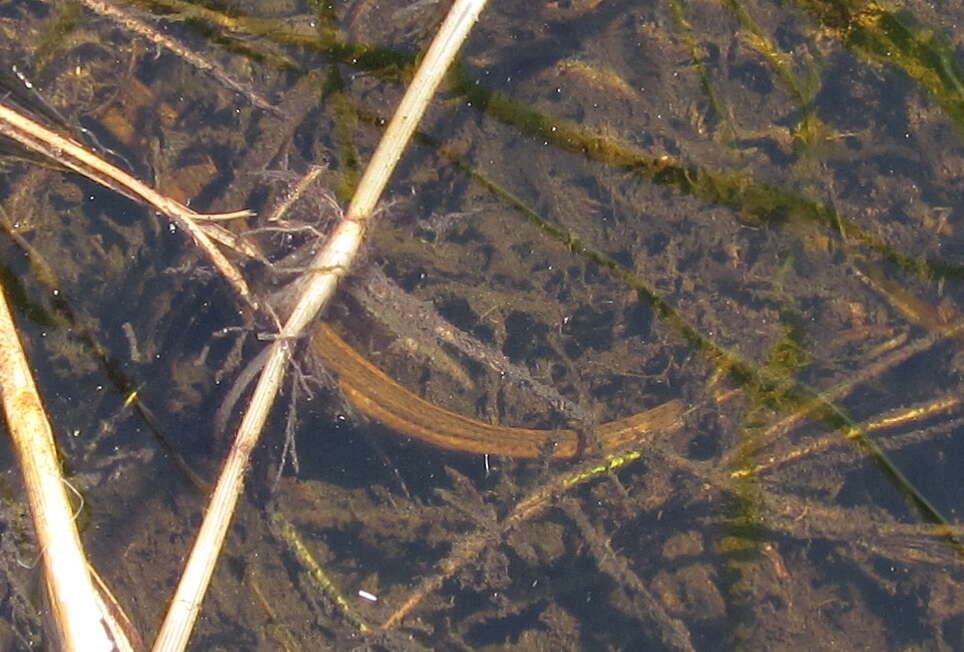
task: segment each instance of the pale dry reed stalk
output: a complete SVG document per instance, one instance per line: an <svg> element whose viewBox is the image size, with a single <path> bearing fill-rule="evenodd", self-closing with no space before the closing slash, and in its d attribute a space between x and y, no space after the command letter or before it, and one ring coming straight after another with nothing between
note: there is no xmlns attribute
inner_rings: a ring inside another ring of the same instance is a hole
<svg viewBox="0 0 964 652"><path fill-rule="evenodd" d="M368 220L393 170L439 83L485 4L485 0L456 0L428 50L368 166L345 216L314 260L295 307L271 348L266 362L208 505L203 522L153 649L157 652L176 652L185 648L212 574L243 484L243 479L250 455L256 445L269 411L280 388L293 345L331 297L340 279L347 273L360 247L369 224Z"/></svg>
<svg viewBox="0 0 964 652"><path fill-rule="evenodd" d="M51 427L25 357L5 298L0 290L0 393L8 427L19 462L43 565L45 586L55 628L56 649L79 651L94 650L106 652L115 649L115 640L98 605L98 595L94 587L74 519L74 513L66 494Z"/></svg>

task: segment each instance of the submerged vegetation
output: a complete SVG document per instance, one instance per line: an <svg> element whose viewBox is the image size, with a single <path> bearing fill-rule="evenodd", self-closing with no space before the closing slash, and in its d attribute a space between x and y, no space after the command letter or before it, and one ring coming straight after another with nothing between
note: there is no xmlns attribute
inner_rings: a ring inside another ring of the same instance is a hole
<svg viewBox="0 0 964 652"><path fill-rule="evenodd" d="M336 384L305 348L257 462L194 642L200 648L299 649L323 647L584 649L641 647L693 650L714 645L960 648L964 644L961 408L962 148L961 7L906 5L900 13L876 2L604 2L502 2L487 8L399 169L362 261L326 318L360 355L442 411L434 413L387 384L366 394ZM162 31L204 61L202 68L82 4L0 1L0 37L6 97L193 209L212 213L246 207L259 214L229 226L248 249L232 252L260 301L283 313L286 294L355 184L442 9L434 2L206 2L138 0L113 5ZM106 580L145 635L156 630L231 429L214 425L219 406L229 423L250 363L273 333L250 315L166 219L64 170L43 166L11 145L0 162L5 291L17 305L73 480L84 496L85 539ZM15 647L42 648L39 607L30 603L27 535L11 474L2 487L2 636ZM465 438L526 428L536 439L481 455L438 450L377 424L428 430L437 418L475 424ZM670 426L609 450L605 427L653 408L677 407Z"/></svg>

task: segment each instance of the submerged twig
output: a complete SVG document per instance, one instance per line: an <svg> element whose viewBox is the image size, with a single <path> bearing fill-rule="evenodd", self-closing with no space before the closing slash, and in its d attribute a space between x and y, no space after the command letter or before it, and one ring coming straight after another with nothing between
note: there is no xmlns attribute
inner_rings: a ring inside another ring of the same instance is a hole
<svg viewBox="0 0 964 652"><path fill-rule="evenodd" d="M268 111L282 118L284 114L275 106L261 96L247 85L234 79L216 64L202 57L170 37L161 33L140 19L129 10L122 9L104 0L81 0L89 9L115 22L124 28L148 40L156 46L166 49L200 71L208 74L224 86L242 95L255 106Z"/></svg>
<svg viewBox="0 0 964 652"><path fill-rule="evenodd" d="M678 650L694 650L690 634L684 623L668 614L654 594L650 591L625 558L614 550L608 538L593 525L579 503L570 497L560 502L562 509L576 525L600 569L614 580L627 586L635 592L648 619L654 623L659 636L664 644Z"/></svg>
<svg viewBox="0 0 964 652"><path fill-rule="evenodd" d="M592 428L594 417L589 411L563 396L553 387L537 381L525 367L513 363L502 353L485 345L442 318L429 302L421 301L409 295L384 274L380 267L374 266L367 271L361 283L351 286L351 292L368 311L377 316L392 314L391 328L397 335L431 341L440 340L449 344L470 358L490 368L506 380L522 387L544 401L581 427Z"/></svg>
<svg viewBox="0 0 964 652"><path fill-rule="evenodd" d="M924 351L949 338L959 337L964 331L964 318L937 332L933 332L894 351L880 360L851 374L846 380L823 392L815 399L798 407L795 411L769 427L760 437L757 443L761 450L778 441L802 421L813 416L827 401L838 401L849 394L858 386L869 381ZM738 452L732 451L723 456L720 462L720 468L738 466Z"/></svg>
<svg viewBox="0 0 964 652"><path fill-rule="evenodd" d="M287 546L289 550L308 572L308 576L315 582L325 595L339 610L344 617L360 632L366 632L372 629L338 589L335 584L319 563L315 559L290 521L285 518L281 512L273 510L270 516L269 523L274 535Z"/></svg>
<svg viewBox="0 0 964 652"><path fill-rule="evenodd" d="M875 431L888 429L915 421L928 419L939 414L960 408L961 400L954 396L947 396L893 412L863 424L862 431L869 435ZM757 475L766 471L772 471L784 465L833 447L847 443L847 439L842 439L834 433L830 433L801 446L775 454L767 455L765 461L753 466L752 471L741 469L731 472L731 476L738 477L751 473ZM720 468L726 469L725 465L721 463Z"/></svg>
<svg viewBox="0 0 964 652"><path fill-rule="evenodd" d="M540 514L553 504L553 500L564 494L570 489L641 458L641 454L635 451L629 451L583 465L571 471L551 479L538 487L517 503L507 515L492 528L484 527L465 535L462 539L453 544L448 555L438 563L436 573L423 579L404 602L380 625L384 629L390 629L396 626L426 597L438 589L461 568L475 560L485 547L494 541L499 541L517 527Z"/></svg>
<svg viewBox="0 0 964 652"><path fill-rule="evenodd" d="M437 34L371 160L346 215L314 260L314 270L304 284L298 302L276 341L272 343L268 359L237 433L213 494L204 520L154 647L156 651L180 651L186 646L242 488L247 464L281 384L293 344L330 298L339 280L347 273L360 246L368 226L368 220L401 154L442 77L485 4L485 0L457 0Z"/></svg>

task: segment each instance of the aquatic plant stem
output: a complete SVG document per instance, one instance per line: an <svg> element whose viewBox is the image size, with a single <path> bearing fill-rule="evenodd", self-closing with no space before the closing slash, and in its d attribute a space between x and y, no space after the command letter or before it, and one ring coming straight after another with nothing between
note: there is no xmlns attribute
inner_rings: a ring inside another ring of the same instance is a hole
<svg viewBox="0 0 964 652"><path fill-rule="evenodd" d="M104 0L80 0L88 9L115 22L122 27L144 38L157 47L166 49L195 68L210 75L227 88L242 95L254 105L279 117L283 117L281 111L270 102L254 91L250 86L235 79L213 61L199 55L169 36L162 33L139 18L128 8L122 8Z"/></svg>
<svg viewBox="0 0 964 652"><path fill-rule="evenodd" d="M642 454L634 449L653 443L661 433L653 432L647 440L633 443L633 448L614 453L600 460L593 460L543 482L515 504L505 517L487 527L468 532L452 544L447 556L438 562L435 574L424 576L402 604L381 624L381 629L391 629L399 625L424 598L438 589L462 568L476 559L486 546L504 539L511 531L539 515L551 506L554 500L573 488L642 458Z"/></svg>
<svg viewBox="0 0 964 652"><path fill-rule="evenodd" d="M56 629L54 648L65 650L116 650L106 627L104 616L98 608L97 596L75 524L73 510L66 495L51 428L23 351L5 297L0 289L0 393L8 427L18 457L43 564L45 587Z"/></svg>
<svg viewBox="0 0 964 652"><path fill-rule="evenodd" d="M293 345L331 297L338 282L347 272L361 246L371 214L394 168L444 74L485 4L485 0L456 0L428 50L368 166L347 212L313 262L295 307L278 337L271 345L269 356L255 389L213 493L196 541L154 646L155 652L176 652L185 648L212 574L240 493L247 464L281 384Z"/></svg>
<svg viewBox="0 0 964 652"><path fill-rule="evenodd" d="M216 268L232 286L246 303L253 307L258 307L245 281L237 269L214 244L202 228L200 221L230 219L251 216L251 212L246 210L230 213L205 215L196 212L184 205L162 194L70 139L60 135L12 108L0 102L0 133L28 148L108 188L140 202L147 204L169 218L180 228L188 233Z"/></svg>

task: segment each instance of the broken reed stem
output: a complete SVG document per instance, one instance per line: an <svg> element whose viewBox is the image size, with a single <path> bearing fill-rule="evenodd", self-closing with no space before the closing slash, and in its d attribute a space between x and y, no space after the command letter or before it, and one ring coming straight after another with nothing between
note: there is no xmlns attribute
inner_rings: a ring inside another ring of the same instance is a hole
<svg viewBox="0 0 964 652"><path fill-rule="evenodd" d="M315 318L330 298L340 279L349 269L365 235L369 218L397 162L444 74L485 4L485 0L456 0L428 50L423 61L399 105L363 176L347 212L311 265L312 269L302 288L296 305L278 337L270 346L269 355L211 498L205 517L153 649L157 652L180 652L186 645L216 563L237 501L243 486L243 478L250 454L256 445L267 416L281 385L291 349L304 330Z"/></svg>
<svg viewBox="0 0 964 652"><path fill-rule="evenodd" d="M38 543L42 553L45 584L58 639L54 648L65 650L103 650L116 649L105 623L105 615L97 608L98 600L75 524L73 511L65 492L52 431L17 335L7 302L0 288L0 394L10 434L19 460Z"/></svg>
<svg viewBox="0 0 964 652"><path fill-rule="evenodd" d="M252 307L258 307L247 284L237 269L214 244L198 223L199 221L238 218L250 216L251 212L246 210L230 213L206 215L198 213L178 202L161 194L127 173L88 150L78 143L57 133L34 121L0 101L0 133L64 166L106 187L133 199L149 205L172 220L177 226L190 234L194 241L245 302Z"/></svg>
<svg viewBox="0 0 964 652"><path fill-rule="evenodd" d="M959 319L938 331L929 333L925 336L898 349L876 362L855 372L843 382L822 393L818 399L801 406L794 412L767 428L755 444L761 452L780 440L802 421L806 419L826 401L838 401L852 393L855 388L890 370L914 356L929 349L938 343L964 335L964 319ZM740 467L738 451L731 451L721 458L719 468Z"/></svg>
<svg viewBox="0 0 964 652"><path fill-rule="evenodd" d="M876 431L893 428L917 421L923 421L941 413L948 412L959 408L962 402L957 396L947 396L898 410L862 424L858 432L869 435ZM765 472L771 472L787 464L829 449L846 444L850 439L840 438L837 433L832 432L814 439L805 445L798 445L787 451L761 456L766 460L750 468L742 468L728 472L729 477L741 477L752 474L758 476ZM721 463L718 468L726 469L725 464Z"/></svg>

